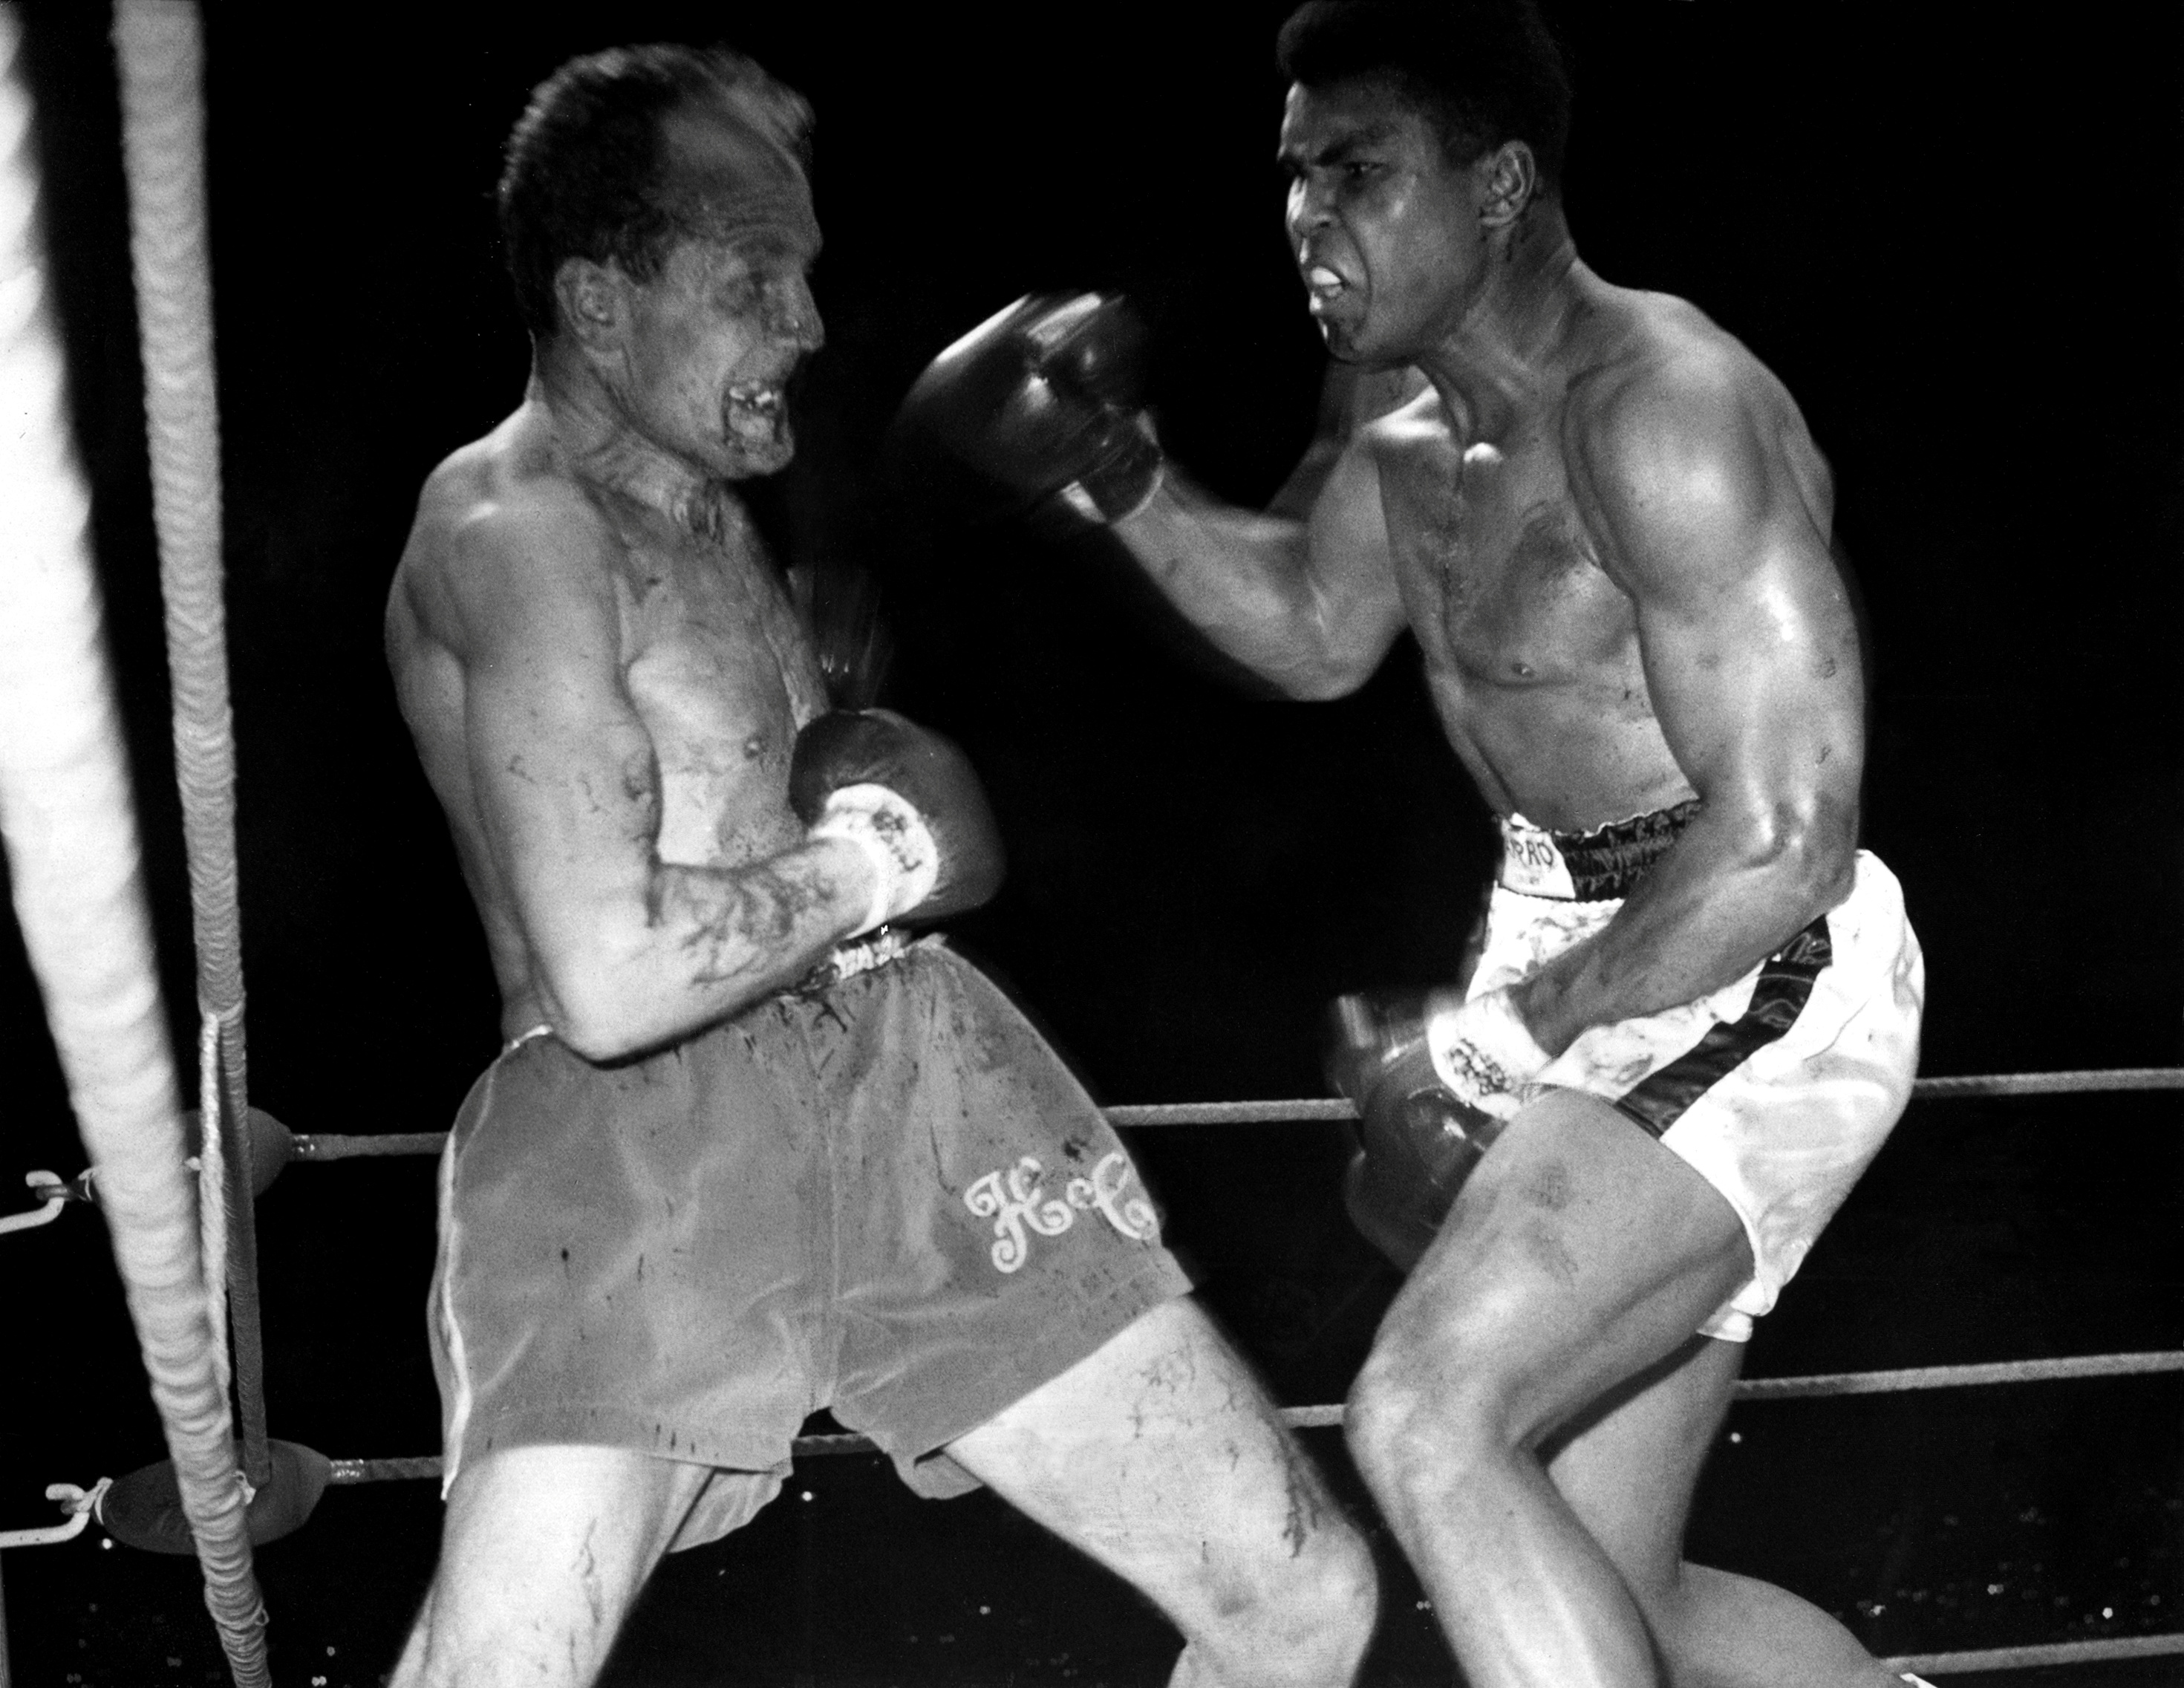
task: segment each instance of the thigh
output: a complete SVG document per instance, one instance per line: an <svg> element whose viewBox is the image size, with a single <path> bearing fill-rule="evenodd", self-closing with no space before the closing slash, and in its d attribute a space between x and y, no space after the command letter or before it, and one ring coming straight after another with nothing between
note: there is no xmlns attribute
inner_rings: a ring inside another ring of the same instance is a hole
<svg viewBox="0 0 2184 1688"><path fill-rule="evenodd" d="M832 1409L843 1424L868 1433L922 1487L913 1464L1092 1355L1155 1306L1188 1293L1189 1280L1161 1242L1158 1217L1128 1154L1090 1098L1028 1021L976 970L944 952L916 952L869 981L851 981L859 1039L830 1076L841 1126L832 1220L839 1290Z"/></svg>
<svg viewBox="0 0 2184 1688"><path fill-rule="evenodd" d="M1673 1592L1679 1579L1684 1536L1693 1492L1730 1401L1743 1357L1743 1344L1696 1335L1594 1404L1544 1449L1550 1479L1649 1613Z"/></svg>
<svg viewBox="0 0 2184 1688"><path fill-rule="evenodd" d="M1368 1370L1431 1394L1471 1392L1490 1403L1517 1438L1535 1443L1681 1346L1751 1274L1751 1255L1739 1217L1724 1196L1661 1144L1598 1097L1555 1089L1530 1105L1511 1123L1462 1189L1442 1231L1389 1310Z"/></svg>
<svg viewBox="0 0 2184 1688"><path fill-rule="evenodd" d="M812 1403L801 1322L827 1282L802 1197L819 1135L809 1112L774 1077L801 1049L770 1005L647 1059L606 1068L588 1064L553 1039L539 1039L501 1058L474 1093L443 1164L439 1256L430 1315L448 1473L460 1480L471 1460L526 1445L614 1448L727 1468L764 1468L783 1460Z"/></svg>
<svg viewBox="0 0 2184 1688"><path fill-rule="evenodd" d="M1297 1560L1324 1530L1347 1530L1320 1474L1279 1422L1258 1383L1194 1301L1179 1299L1148 1312L1093 1354L949 1445L948 1453L1016 1507L1144 1590L1186 1628L1255 1579L1255 1567Z"/></svg>
<svg viewBox="0 0 2184 1688"><path fill-rule="evenodd" d="M404 1682L588 1681L603 1663L629 1607L711 1472L707 1468L603 1447L538 1445L486 1454L466 1467L450 1491L440 1561L418 1636L404 1659Z"/></svg>

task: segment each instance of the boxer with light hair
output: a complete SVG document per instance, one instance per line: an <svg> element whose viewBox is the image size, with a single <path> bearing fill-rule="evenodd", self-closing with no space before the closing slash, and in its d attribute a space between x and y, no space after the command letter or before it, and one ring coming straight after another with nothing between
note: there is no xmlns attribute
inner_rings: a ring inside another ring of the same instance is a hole
<svg viewBox="0 0 2184 1688"><path fill-rule="evenodd" d="M1915 1068L1923 968L1896 880L1857 844L1866 704L1851 594L1830 549L1831 476L1788 393L1749 351L1685 301L1609 285L1579 260L1558 192L1569 94L1556 45L1529 4L1314 0L1282 31L1288 245L1333 365L1319 439L1266 514L1227 509L1167 463L1137 409L1126 308L1097 298L1024 300L947 350L911 393L907 415L998 478L1106 524L1172 603L1222 649L1296 698L1339 697L1362 684L1406 630L1415 635L1446 738L1499 817L1502 860L1481 927L1442 989L1340 1002L1330 1065L1362 1117L1347 1197L1364 1233L1408 1273L1350 1397L1349 1441L1474 1688L1729 1685L1842 1688L1895 1680L1830 1617L1781 1590L1682 1560L1684 1521L1751 1333L1902 1113Z"/></svg>
<svg viewBox="0 0 2184 1688"><path fill-rule="evenodd" d="M430 1333L443 1396L447 1513L440 1564L393 1680L400 1686L591 1682L658 1557L738 1528L779 1490L799 1429L818 1409L869 1436L922 1494L992 1489L1149 1596L1183 1633L1176 1684L1332 1688L1352 1680L1374 1618L1371 1557L1251 1375L1192 1300L1128 1156L1071 1074L996 989L920 927L980 903L1000 881L1000 848L974 772L953 744L888 711L830 710L812 627L755 537L735 483L780 469L794 450L784 386L822 335L807 275L821 239L805 180L809 114L800 98L733 53L652 46L572 60L541 86L510 140L499 200L510 265L534 346L528 388L515 414L429 477L387 608L387 647L401 707L448 822L500 985L504 1048L465 1100L445 1151Z"/></svg>

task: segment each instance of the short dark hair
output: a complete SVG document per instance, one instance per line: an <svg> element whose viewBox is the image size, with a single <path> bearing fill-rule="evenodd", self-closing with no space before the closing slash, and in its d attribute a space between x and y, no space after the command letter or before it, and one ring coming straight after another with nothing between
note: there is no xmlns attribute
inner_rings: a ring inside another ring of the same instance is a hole
<svg viewBox="0 0 2184 1688"><path fill-rule="evenodd" d="M744 125L791 165L799 187L808 164L811 112L804 100L751 60L727 48L658 44L618 47L570 60L539 85L508 138L496 201L504 256L524 320L533 335L545 338L557 326L554 276L568 258L616 263L637 281L653 280L677 241L705 232L692 203L666 191L662 120L688 105L724 98Z"/></svg>
<svg viewBox="0 0 2184 1688"><path fill-rule="evenodd" d="M1286 80L1314 89L1357 78L1384 80L1428 117L1451 161L1465 164L1510 139L1526 142L1535 158L1543 191L1559 187L1569 121L1571 89L1562 53L1530 0L1310 0L1285 22L1277 42L1279 65Z"/></svg>

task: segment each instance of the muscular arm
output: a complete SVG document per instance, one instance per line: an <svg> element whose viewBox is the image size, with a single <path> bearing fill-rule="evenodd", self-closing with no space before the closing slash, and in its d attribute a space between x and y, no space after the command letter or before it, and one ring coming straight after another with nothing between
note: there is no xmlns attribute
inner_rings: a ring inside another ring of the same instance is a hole
<svg viewBox="0 0 2184 1688"><path fill-rule="evenodd" d="M1671 753L1702 801L1701 813L1598 936L1517 987L1517 1006L1543 1047L1557 1053L1585 1028L1689 1000L1735 980L1847 894L1853 866L1864 746L1864 689L1853 610L1828 547L1825 471L1786 398L1759 387L1763 375L1736 371L1642 379L1572 419L1567 442L1575 476L1611 546L1610 572L1635 601L1641 652L1652 705Z"/></svg>
<svg viewBox="0 0 2184 1688"><path fill-rule="evenodd" d="M1168 469L1160 490L1143 511L1117 524L1113 531L1167 599L1219 649L1293 697L1319 699L1346 694L1369 678L1407 623L1388 551L1377 471L1355 437L1363 423L1420 388L1408 375L1362 376L1337 365L1331 371L1317 437L1290 481L1263 515L1223 505Z"/></svg>
<svg viewBox="0 0 2184 1688"><path fill-rule="evenodd" d="M690 1032L800 977L863 915L872 894L871 866L855 848L831 839L800 844L732 870L667 863L658 854L662 793L652 742L625 688L613 587L593 549L607 542L588 513L542 510L475 521L457 539L430 630L453 650L462 668L464 749L482 846L526 948L530 983L557 1036L589 1060L616 1059Z"/></svg>

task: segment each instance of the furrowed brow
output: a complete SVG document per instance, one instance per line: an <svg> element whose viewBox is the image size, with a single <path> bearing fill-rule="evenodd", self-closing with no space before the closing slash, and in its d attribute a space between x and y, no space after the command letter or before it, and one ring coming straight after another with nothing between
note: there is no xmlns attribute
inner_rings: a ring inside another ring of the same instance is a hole
<svg viewBox="0 0 2184 1688"><path fill-rule="evenodd" d="M1340 164L1359 152L1384 145L1396 135L1396 125L1386 123L1375 123L1347 131L1332 138L1308 153L1297 147L1284 146L1278 152L1277 163L1291 170Z"/></svg>

